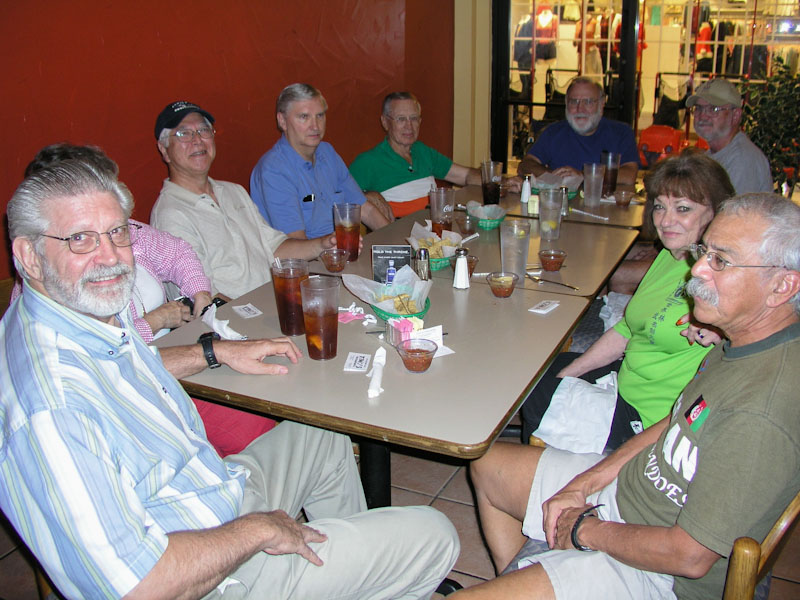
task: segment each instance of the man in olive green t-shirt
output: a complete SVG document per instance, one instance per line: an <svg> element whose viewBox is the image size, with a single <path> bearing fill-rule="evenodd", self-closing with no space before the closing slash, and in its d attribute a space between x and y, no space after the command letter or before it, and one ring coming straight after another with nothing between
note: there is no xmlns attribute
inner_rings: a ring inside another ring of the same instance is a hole
<svg viewBox="0 0 800 600"><path fill-rule="evenodd" d="M773 194L750 194L727 201L709 227L701 244L691 250L697 259L687 291L694 299L693 318L720 329L727 340L708 354L695 377L678 397L670 415L633 438L606 458L510 444L497 444L471 467L484 532L497 569L526 567L470 589L463 597L488 598L721 598L729 554L735 539L745 535L761 540L800 487L800 405L797 401L800 374L800 260L800 208ZM526 537L547 541L552 550L517 561Z"/></svg>

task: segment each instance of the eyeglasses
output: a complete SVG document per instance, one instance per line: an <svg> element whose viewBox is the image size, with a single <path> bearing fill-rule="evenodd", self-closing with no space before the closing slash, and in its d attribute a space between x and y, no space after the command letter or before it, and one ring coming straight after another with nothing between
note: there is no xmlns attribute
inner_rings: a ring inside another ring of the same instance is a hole
<svg viewBox="0 0 800 600"><path fill-rule="evenodd" d="M708 264L711 269L717 272L723 271L726 267L737 268L785 268L784 266L774 265L736 265L721 257L718 253L711 251L703 244L690 244L689 250L694 259L698 260L705 255Z"/></svg>
<svg viewBox="0 0 800 600"><path fill-rule="evenodd" d="M172 134L172 136L177 138L181 142L188 143L194 140L195 135L197 135L202 139L210 139L214 137L216 131L211 127L205 126L196 130L185 128L187 129L181 129Z"/></svg>
<svg viewBox="0 0 800 600"><path fill-rule="evenodd" d="M119 247L130 247L135 239L136 233L141 227L141 225L130 223L110 230L106 232L86 231L74 233L67 237L60 237L44 234L41 236L62 241L68 242L69 248L74 254L85 254L93 252L100 244L100 236L107 235L114 246Z"/></svg>
<svg viewBox="0 0 800 600"><path fill-rule="evenodd" d="M723 111L730 110L735 107L728 106L700 105L696 105L690 108L691 112L696 115L710 115L715 116Z"/></svg>
<svg viewBox="0 0 800 600"><path fill-rule="evenodd" d="M586 108L591 108L596 106L600 99L597 98L568 98L566 102L568 107L573 108L577 108L581 107Z"/></svg>
<svg viewBox="0 0 800 600"><path fill-rule="evenodd" d="M421 120L421 115L409 115L411 116L401 115L396 117L389 115L385 115L390 119L404 126L406 123L410 123L413 125L419 124Z"/></svg>

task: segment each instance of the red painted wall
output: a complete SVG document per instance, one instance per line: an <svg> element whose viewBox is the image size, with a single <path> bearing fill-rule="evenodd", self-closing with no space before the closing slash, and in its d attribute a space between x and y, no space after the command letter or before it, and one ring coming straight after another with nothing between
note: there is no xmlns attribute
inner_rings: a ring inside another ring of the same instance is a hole
<svg viewBox="0 0 800 600"><path fill-rule="evenodd" d="M278 138L274 115L274 101L284 85L301 80L319 87L329 103L327 139L347 162L382 138L379 120L380 102L386 93L400 89L414 90L424 105L423 140L446 154L452 153L453 0L248 0L173 2L142 0L138 2L29 0L4 3L0 29L0 72L3 78L0 125L5 144L0 145L0 195L4 208L21 178L25 166L41 146L60 141L95 144L103 148L120 166L120 177L136 195L135 217L146 221L167 171L157 153L153 132L155 117L168 102L186 98L208 109L216 118L218 154L211 176L248 185L251 167ZM13 273L5 226L0 253L0 279Z"/></svg>

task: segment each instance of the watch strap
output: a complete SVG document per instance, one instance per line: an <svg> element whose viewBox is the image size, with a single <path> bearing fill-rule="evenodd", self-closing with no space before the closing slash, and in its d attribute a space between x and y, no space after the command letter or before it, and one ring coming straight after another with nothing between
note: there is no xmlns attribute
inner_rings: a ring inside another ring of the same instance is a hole
<svg viewBox="0 0 800 600"><path fill-rule="evenodd" d="M213 347L213 342L220 339L220 335L215 332L208 332L203 334L198 338L198 342L202 345L203 353L209 368L213 369L221 366L216 357Z"/></svg>
<svg viewBox="0 0 800 600"><path fill-rule="evenodd" d="M586 552L590 551L594 551L593 549L583 545L578 540L578 529L583 520L588 517L593 517L597 518L598 516L595 511L600 507L605 506L602 504L598 504L587 509L580 514L573 525L571 532L571 541L573 545L577 550Z"/></svg>

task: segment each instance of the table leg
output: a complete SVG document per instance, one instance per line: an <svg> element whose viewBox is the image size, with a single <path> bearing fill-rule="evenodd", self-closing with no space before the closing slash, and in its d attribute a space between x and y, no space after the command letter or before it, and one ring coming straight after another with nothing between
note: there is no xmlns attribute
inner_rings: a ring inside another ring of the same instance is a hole
<svg viewBox="0 0 800 600"><path fill-rule="evenodd" d="M360 439L360 467L362 484L364 489L367 504L369 508L376 508L391 505L391 482L390 451L387 445L373 440Z"/></svg>

